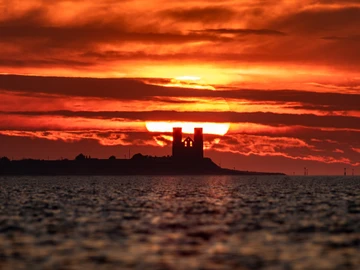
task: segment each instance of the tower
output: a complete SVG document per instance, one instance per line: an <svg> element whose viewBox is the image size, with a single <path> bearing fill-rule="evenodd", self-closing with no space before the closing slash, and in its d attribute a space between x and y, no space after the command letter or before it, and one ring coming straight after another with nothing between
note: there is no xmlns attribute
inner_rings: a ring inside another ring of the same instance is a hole
<svg viewBox="0 0 360 270"><path fill-rule="evenodd" d="M203 158L203 128L195 128L194 131L194 155L198 158Z"/></svg>
<svg viewBox="0 0 360 270"><path fill-rule="evenodd" d="M172 156L175 157L180 157L182 154L183 143L182 142L182 128L176 127L178 128L173 128L173 137L172 152Z"/></svg>
<svg viewBox="0 0 360 270"><path fill-rule="evenodd" d="M201 128L195 128L194 131L194 140L189 137L187 137L183 142L182 139L182 128L177 127L176 129L174 126L173 131L172 157L179 159L202 159L203 157L203 129Z"/></svg>

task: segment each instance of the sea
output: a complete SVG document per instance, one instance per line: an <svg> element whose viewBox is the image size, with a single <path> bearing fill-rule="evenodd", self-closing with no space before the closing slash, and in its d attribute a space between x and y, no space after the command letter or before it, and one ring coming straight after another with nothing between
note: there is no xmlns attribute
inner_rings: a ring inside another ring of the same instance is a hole
<svg viewBox="0 0 360 270"><path fill-rule="evenodd" d="M360 176L274 176L38 176L0 177L0 269L196 269L360 269Z"/></svg>

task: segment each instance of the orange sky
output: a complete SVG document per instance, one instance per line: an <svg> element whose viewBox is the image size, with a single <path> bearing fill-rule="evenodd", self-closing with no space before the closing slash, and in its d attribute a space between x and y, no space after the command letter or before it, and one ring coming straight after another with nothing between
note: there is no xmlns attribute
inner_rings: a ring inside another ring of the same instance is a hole
<svg viewBox="0 0 360 270"><path fill-rule="evenodd" d="M225 136L208 135L205 154L224 167L235 167L239 169L281 171L301 174L305 165L313 174L341 174L344 167L353 168L360 173L360 47L360 1L277 1L267 0L219 1L117 1L80 1L0 0L0 156L46 158L73 157L77 150L93 156L106 157L113 154L123 158L129 147L145 154L170 155L169 134L147 132L145 122L158 121L230 123L230 129Z"/></svg>

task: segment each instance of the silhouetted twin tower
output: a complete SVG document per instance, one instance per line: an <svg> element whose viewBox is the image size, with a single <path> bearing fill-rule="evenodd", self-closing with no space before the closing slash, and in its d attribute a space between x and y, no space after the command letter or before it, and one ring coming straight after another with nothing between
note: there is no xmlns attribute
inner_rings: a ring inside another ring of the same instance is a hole
<svg viewBox="0 0 360 270"><path fill-rule="evenodd" d="M173 128L173 137L172 154L173 158L184 159L202 159L204 155L203 154L203 129L201 128L195 128L194 131L194 140L189 137L187 137L183 142L182 137L182 128L178 127L174 127L176 128Z"/></svg>

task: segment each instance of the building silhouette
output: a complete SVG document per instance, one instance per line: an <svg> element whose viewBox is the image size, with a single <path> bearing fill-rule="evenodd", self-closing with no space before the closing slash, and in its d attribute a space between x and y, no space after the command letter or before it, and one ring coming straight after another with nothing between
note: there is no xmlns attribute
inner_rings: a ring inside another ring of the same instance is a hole
<svg viewBox="0 0 360 270"><path fill-rule="evenodd" d="M182 128L176 126L173 130L173 137L172 154L173 158L180 159L202 159L204 155L203 154L203 128L194 128L194 139L188 137L182 140Z"/></svg>

